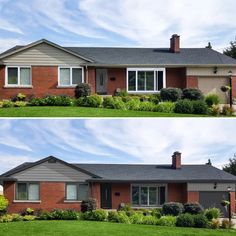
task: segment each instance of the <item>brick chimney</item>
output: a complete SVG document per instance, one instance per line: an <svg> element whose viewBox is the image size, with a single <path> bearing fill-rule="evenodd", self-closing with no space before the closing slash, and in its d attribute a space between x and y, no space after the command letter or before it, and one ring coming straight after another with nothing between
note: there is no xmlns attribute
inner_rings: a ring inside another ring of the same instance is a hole
<svg viewBox="0 0 236 236"><path fill-rule="evenodd" d="M181 153L177 151L172 155L172 168L177 169L181 169Z"/></svg>
<svg viewBox="0 0 236 236"><path fill-rule="evenodd" d="M170 40L170 51L173 53L180 53L180 36L176 34L172 35L172 36Z"/></svg>

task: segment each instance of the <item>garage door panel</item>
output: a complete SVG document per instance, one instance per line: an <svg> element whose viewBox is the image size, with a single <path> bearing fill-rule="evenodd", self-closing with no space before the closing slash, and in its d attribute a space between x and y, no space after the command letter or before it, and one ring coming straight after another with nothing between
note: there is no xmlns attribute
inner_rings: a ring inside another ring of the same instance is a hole
<svg viewBox="0 0 236 236"><path fill-rule="evenodd" d="M227 200L228 198L228 192L199 192L199 202L205 209L215 207L220 209L222 213L223 216L227 216L227 209L221 205L222 200Z"/></svg>
<svg viewBox="0 0 236 236"><path fill-rule="evenodd" d="M201 91L206 95L206 94L215 93L220 97L221 101L221 103L227 103L227 99L226 94L221 91L221 87L227 85L228 87L229 83L229 79L228 78L220 77L222 78L214 77L199 77L198 80L198 86Z"/></svg>

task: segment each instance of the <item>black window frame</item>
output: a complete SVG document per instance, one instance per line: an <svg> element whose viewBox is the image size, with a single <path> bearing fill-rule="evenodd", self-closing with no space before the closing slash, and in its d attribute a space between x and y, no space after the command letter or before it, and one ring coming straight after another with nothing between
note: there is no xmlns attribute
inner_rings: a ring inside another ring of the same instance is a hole
<svg viewBox="0 0 236 236"><path fill-rule="evenodd" d="M66 182L65 187L65 201L78 201L87 200L85 199L80 199L79 192L80 185L87 185L88 191L89 193L89 184L81 182ZM76 199L67 199L67 186L70 185L76 185ZM89 197L88 195L87 197Z"/></svg>
<svg viewBox="0 0 236 236"><path fill-rule="evenodd" d="M40 183L38 182L17 182L15 185L15 200L20 201L40 201ZM29 199L29 185L31 184L38 185L38 199L33 199L35 200ZM25 184L26 186L26 199L19 199L18 184Z"/></svg>

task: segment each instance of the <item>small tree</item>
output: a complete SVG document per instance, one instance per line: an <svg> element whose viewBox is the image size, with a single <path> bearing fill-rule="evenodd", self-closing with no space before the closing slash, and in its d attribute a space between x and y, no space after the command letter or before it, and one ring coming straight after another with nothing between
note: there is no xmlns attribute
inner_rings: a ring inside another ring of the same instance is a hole
<svg viewBox="0 0 236 236"><path fill-rule="evenodd" d="M234 154L234 158L233 159L229 159L229 164L225 165L223 168L223 170L231 174L236 175L236 154Z"/></svg>
<svg viewBox="0 0 236 236"><path fill-rule="evenodd" d="M224 54L231 57L236 59L236 39L235 41L231 41L230 44L230 46L223 51Z"/></svg>
<svg viewBox="0 0 236 236"><path fill-rule="evenodd" d="M5 214L8 206L8 202L9 203L7 199L2 195L0 195L0 215L1 215Z"/></svg>
<svg viewBox="0 0 236 236"><path fill-rule="evenodd" d="M208 163L207 161L206 165L212 165L211 159L208 159Z"/></svg>
<svg viewBox="0 0 236 236"><path fill-rule="evenodd" d="M212 49L212 47L211 42L208 42L208 46L207 44L206 48L211 49Z"/></svg>

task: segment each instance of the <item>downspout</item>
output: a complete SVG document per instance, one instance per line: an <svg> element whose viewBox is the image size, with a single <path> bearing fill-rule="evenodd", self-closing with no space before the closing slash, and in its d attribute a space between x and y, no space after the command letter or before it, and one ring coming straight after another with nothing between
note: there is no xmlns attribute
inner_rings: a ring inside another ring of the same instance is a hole
<svg viewBox="0 0 236 236"><path fill-rule="evenodd" d="M89 83L88 78L88 66L86 64L85 68L86 70L86 74L85 83L89 84L87 83Z"/></svg>

